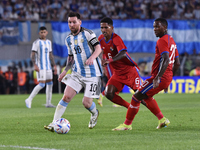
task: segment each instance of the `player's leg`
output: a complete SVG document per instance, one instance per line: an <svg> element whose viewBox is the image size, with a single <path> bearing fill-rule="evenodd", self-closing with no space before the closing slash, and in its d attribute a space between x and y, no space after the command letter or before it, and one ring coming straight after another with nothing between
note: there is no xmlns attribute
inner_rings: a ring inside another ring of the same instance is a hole
<svg viewBox="0 0 200 150"><path fill-rule="evenodd" d="M115 80L115 76L113 75L109 80L106 86L105 91L105 95L107 99L108 99L114 103L124 107L128 108L130 103L129 103L122 98L116 93L119 92L123 89L124 86L125 85L117 80Z"/></svg>
<svg viewBox="0 0 200 150"><path fill-rule="evenodd" d="M46 80L47 78L46 83L46 105L47 109L49 107L55 107L51 102L52 98L52 94L53 84L52 77L53 79L52 72L51 70L50 70L46 72Z"/></svg>
<svg viewBox="0 0 200 150"><path fill-rule="evenodd" d="M45 72L42 70L41 70L35 74L37 74L37 79L39 82L39 84L35 86L33 90L29 96L25 101L26 105L27 108L31 108L32 101L33 99L38 93L41 89L45 87L46 75L46 70Z"/></svg>
<svg viewBox="0 0 200 150"><path fill-rule="evenodd" d="M63 97L62 98L59 102L57 106L55 111L54 116L52 123L51 123L48 125L43 127L46 129L53 132L54 130L54 122L59 119L61 118L65 111L68 105L68 104L76 94L76 91L72 88L70 86L66 86Z"/></svg>
<svg viewBox="0 0 200 150"><path fill-rule="evenodd" d="M95 127L97 123L98 115L99 117L99 112L96 108L96 104L93 102L93 98L95 98L99 97L101 90L101 78L99 77L93 77L91 78L85 78L85 83L84 81L85 86L85 90L83 100L82 102L84 106L91 114L91 115L88 127L91 129Z"/></svg>
<svg viewBox="0 0 200 150"><path fill-rule="evenodd" d="M65 111L68 105L68 104L77 93L81 90L83 86L82 85L79 81L79 79L76 75L72 73L72 75L68 78L66 80L62 80L66 85L66 87L64 91L64 94L62 98L59 102L57 106L55 111L54 116L52 123L48 124L50 125L44 126L44 128L50 131L54 131L54 122L59 119L61 118Z"/></svg>

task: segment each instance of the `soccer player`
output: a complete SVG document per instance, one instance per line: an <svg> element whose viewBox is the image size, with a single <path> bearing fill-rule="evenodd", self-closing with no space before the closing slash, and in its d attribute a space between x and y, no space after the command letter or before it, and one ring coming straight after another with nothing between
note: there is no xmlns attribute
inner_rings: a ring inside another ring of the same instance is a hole
<svg viewBox="0 0 200 150"><path fill-rule="evenodd" d="M52 68L51 63L54 67L54 74L57 74L57 69L52 52L52 45L51 41L46 38L48 32L46 27L42 26L39 30L39 38L35 41L33 42L31 55L31 59L33 63L34 67L34 69L37 73L37 79L39 83L39 84L35 86L29 97L25 100L26 106L27 108L31 108L32 101L33 99L38 93L41 89L45 87L45 83L46 85L46 107L55 107L55 106L51 104L52 94L52 89L53 85L52 78L53 80L52 73Z"/></svg>
<svg viewBox="0 0 200 150"><path fill-rule="evenodd" d="M116 104L123 106L127 108L129 107L129 103L120 97L118 94L123 88L125 84L126 85L128 86L132 89L136 91L139 86L141 83L141 79L138 73L139 69L136 63L132 60L127 51L127 49L122 40L118 35L113 32L113 22L111 18L105 17L100 22L101 29L102 33L98 38L101 46L101 48L103 51L103 56L104 54L107 58L102 60L102 64L105 68L108 64L113 68L113 74L108 81L104 93L105 91L105 96L111 101Z"/></svg>
<svg viewBox="0 0 200 150"><path fill-rule="evenodd" d="M88 127L91 129L95 127L97 123L98 115L99 117L99 112L96 108L96 104L93 102L93 98L98 98L101 92L101 77L102 73L101 62L99 55L102 51L98 40L94 32L88 29L81 27L80 14L75 12L70 12L68 16L68 25L71 32L66 38L65 42L68 49L68 58L67 63L65 69L59 76L58 80L64 82L66 86L63 97L58 104L54 114L53 122L48 125L43 127L50 131L54 131L54 122L61 117L64 113L69 103L76 94L84 87L85 91L84 92L84 96L82 102L84 106L91 114L91 116ZM65 78L66 72L70 69L73 64L71 75L67 77L67 81Z"/></svg>
<svg viewBox="0 0 200 150"><path fill-rule="evenodd" d="M140 104L141 100L145 100L146 103L148 108L148 102L151 101L156 101L153 97L154 95L163 90L166 92L172 80L173 76L178 69L180 65L179 56L176 44L173 38L167 32L168 22L163 18L158 18L154 21L153 26L156 37L160 37L159 38L156 44L155 58L153 62L151 74L150 78L145 80L136 92L132 97L131 103L127 111L126 118L124 122L124 123L113 129L111 130L131 130L132 128L132 122L134 118L137 113L137 111L136 107ZM162 113L158 111L156 115L159 120L158 123L157 129L160 129L169 125L170 121L168 119L164 117ZM156 105L151 105L152 109L156 108Z"/></svg>

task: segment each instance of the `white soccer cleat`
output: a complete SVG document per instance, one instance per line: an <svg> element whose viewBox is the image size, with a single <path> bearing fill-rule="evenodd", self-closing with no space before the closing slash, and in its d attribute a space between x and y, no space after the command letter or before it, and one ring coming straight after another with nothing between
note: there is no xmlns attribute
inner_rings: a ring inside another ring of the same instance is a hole
<svg viewBox="0 0 200 150"><path fill-rule="evenodd" d="M45 104L45 107L48 108L54 108L57 107L52 104Z"/></svg>
<svg viewBox="0 0 200 150"><path fill-rule="evenodd" d="M25 102L27 108L31 108L31 104L32 102L28 99L26 99Z"/></svg>
<svg viewBox="0 0 200 150"><path fill-rule="evenodd" d="M99 112L97 108L97 112L95 114L91 114L90 122L89 123L88 127L91 129L95 127L97 123L97 118L98 120Z"/></svg>

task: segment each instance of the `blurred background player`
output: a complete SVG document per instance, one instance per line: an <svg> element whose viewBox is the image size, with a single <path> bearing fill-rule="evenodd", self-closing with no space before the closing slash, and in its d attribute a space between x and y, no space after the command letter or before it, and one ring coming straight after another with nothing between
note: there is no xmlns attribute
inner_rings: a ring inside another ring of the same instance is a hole
<svg viewBox="0 0 200 150"><path fill-rule="evenodd" d="M67 63L65 69L59 76L58 80L64 82L66 85L63 96L56 108L54 115L53 122L48 125L43 127L50 131L54 131L54 122L62 117L69 103L77 93L79 93L82 88L84 88L84 96L82 102L84 106L91 114L90 120L88 126L90 130L95 127L97 123L98 115L99 117L99 112L96 108L96 104L93 102L93 98L98 98L101 92L101 77L102 73L101 62L99 55L102 51L97 38L94 32L88 29L81 27L82 22L80 18L80 14L75 12L70 12L68 16L68 25L71 32L66 38L65 42L68 49L68 58ZM65 78L67 71L72 68L72 72L69 77L67 74L67 80ZM74 67L71 66L74 65Z"/></svg>
<svg viewBox="0 0 200 150"><path fill-rule="evenodd" d="M168 23L167 22L164 18L159 18L154 21L154 22L153 26L155 35L159 38L156 44L155 58L153 62L151 74L150 78L145 80L136 92L132 97L131 103L127 111L126 118L124 122L124 123L113 129L111 130L132 130L132 122L139 109L138 107L140 106L141 100L145 100L147 108L151 107L151 112L153 109L153 112L158 119L158 124L157 129L160 129L169 125L170 121L166 118L163 115L158 106L156 101L153 97L154 95L163 90L166 92L172 80L173 76L178 69L180 65L179 56L176 44L174 40L167 32Z"/></svg>
<svg viewBox="0 0 200 150"><path fill-rule="evenodd" d="M46 107L56 107L52 104L51 103L52 95L53 81L52 83L53 76L51 63L54 67L54 74L57 74L57 69L52 52L52 45L51 41L46 38L48 32L46 28L47 27L41 26L39 30L39 38L35 41L33 42L31 55L31 59L33 63L34 67L35 72L36 70L37 78L39 84L36 85L30 95L25 101L26 105L27 108L31 108L32 101L33 99L38 93L41 89L45 87L45 83L46 85Z"/></svg>

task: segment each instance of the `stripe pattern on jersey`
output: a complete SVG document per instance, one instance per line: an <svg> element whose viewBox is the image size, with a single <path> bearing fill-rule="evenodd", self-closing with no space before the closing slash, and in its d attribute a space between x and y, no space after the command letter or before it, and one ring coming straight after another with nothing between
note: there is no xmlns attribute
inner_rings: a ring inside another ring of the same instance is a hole
<svg viewBox="0 0 200 150"><path fill-rule="evenodd" d="M102 74L101 62L99 57L98 57L94 60L93 65L85 65L86 60L93 54L94 50L94 46L95 46L100 43L99 42L94 33L90 30L83 28L81 28L81 30L79 34L74 36L71 34L68 35L65 40L66 44L68 48L68 54L74 56L75 64L75 66L72 70L80 74L84 77L92 77L101 76Z"/></svg>

